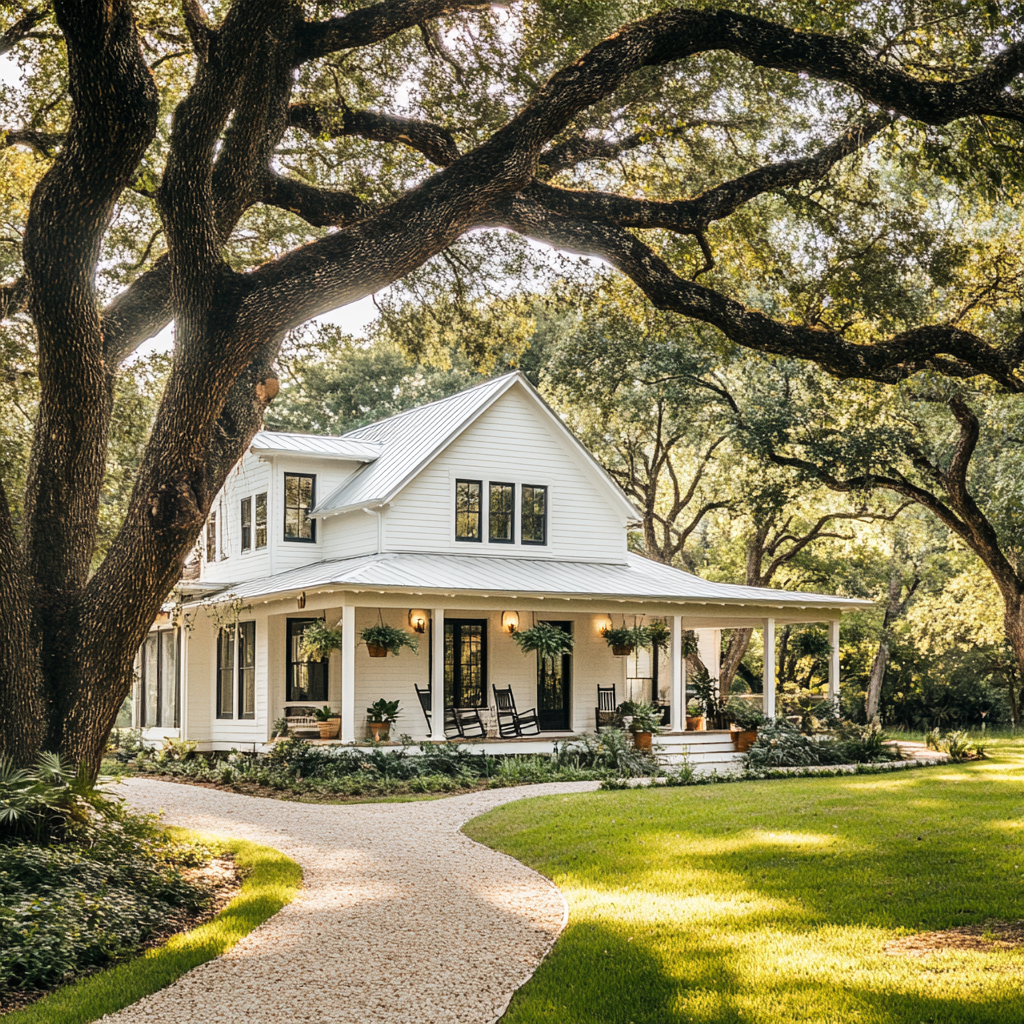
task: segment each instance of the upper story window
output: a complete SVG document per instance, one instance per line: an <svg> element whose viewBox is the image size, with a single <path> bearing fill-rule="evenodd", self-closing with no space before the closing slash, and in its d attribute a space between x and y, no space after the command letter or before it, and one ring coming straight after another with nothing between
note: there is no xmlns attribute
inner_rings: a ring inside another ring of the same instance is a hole
<svg viewBox="0 0 1024 1024"><path fill-rule="evenodd" d="M206 526L206 559L209 564L217 560L217 515L216 511L211 511Z"/></svg>
<svg viewBox="0 0 1024 1024"><path fill-rule="evenodd" d="M513 543L515 538L514 525L514 499L515 485L508 483L489 483L489 506L488 510L489 528L489 541L500 543Z"/></svg>
<svg viewBox="0 0 1024 1024"><path fill-rule="evenodd" d="M286 474L284 476L285 490L284 513L284 540L289 541L316 542L316 522L309 515L315 503L315 476L304 474Z"/></svg>
<svg viewBox="0 0 1024 1024"><path fill-rule="evenodd" d="M482 481L456 480L456 541L478 542L482 540L481 520L482 516Z"/></svg>
<svg viewBox="0 0 1024 1024"><path fill-rule="evenodd" d="M547 487L522 485L521 538L523 544L545 545L547 541Z"/></svg>
<svg viewBox="0 0 1024 1024"><path fill-rule="evenodd" d="M267 495L265 491L252 497L246 497L240 501L240 519L241 551L252 551L254 539L256 549L267 547ZM255 524L253 513L255 503Z"/></svg>

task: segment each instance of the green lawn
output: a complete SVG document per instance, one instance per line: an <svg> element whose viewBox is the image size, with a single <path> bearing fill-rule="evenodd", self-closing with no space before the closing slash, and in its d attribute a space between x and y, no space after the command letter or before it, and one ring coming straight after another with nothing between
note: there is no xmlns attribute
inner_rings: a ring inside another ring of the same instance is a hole
<svg viewBox="0 0 1024 1024"><path fill-rule="evenodd" d="M994 743L989 761L888 775L587 794L516 802L469 822L467 834L512 855L553 879L568 899L571 921L552 954L515 998L502 1024L671 1024L677 1022L880 1024L1020 1024L1024 1019L1024 948L981 953L952 951L915 959L884 954L886 942L901 935L1001 919L1024 920L1024 740Z"/></svg>

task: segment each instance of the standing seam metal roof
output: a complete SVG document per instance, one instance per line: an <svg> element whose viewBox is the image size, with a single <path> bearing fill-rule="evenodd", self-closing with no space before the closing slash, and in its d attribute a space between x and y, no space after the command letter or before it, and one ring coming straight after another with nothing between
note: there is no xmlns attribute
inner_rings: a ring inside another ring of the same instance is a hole
<svg viewBox="0 0 1024 1024"><path fill-rule="evenodd" d="M342 437L268 431L260 431L254 437L250 447L252 452L284 453L317 457L328 457L363 462L371 462L378 458L381 453L381 446L372 442Z"/></svg>

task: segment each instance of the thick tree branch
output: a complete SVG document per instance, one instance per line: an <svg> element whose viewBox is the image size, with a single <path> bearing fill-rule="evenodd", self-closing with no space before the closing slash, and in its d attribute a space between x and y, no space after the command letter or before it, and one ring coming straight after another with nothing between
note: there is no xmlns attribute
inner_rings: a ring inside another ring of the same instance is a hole
<svg viewBox="0 0 1024 1024"><path fill-rule="evenodd" d="M36 25L40 24L50 14L51 4L40 4L26 11L24 15L12 24L0 37L0 57L7 53L22 40L29 37Z"/></svg>
<svg viewBox="0 0 1024 1024"><path fill-rule="evenodd" d="M47 158L52 157L56 148L63 143L65 137L64 133L56 133L25 129L5 131L0 140L0 145L4 148L17 145L25 146Z"/></svg>

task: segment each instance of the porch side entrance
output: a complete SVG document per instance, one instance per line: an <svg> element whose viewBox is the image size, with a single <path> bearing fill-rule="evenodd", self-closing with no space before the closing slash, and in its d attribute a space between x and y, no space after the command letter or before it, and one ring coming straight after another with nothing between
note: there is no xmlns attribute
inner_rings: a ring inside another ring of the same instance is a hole
<svg viewBox="0 0 1024 1024"><path fill-rule="evenodd" d="M571 693L572 653L565 653L559 658L538 657L537 706L539 727L541 731L566 731L570 729L571 717L570 713ZM547 620L547 624L571 634L574 624L570 621L553 621Z"/></svg>
<svg viewBox="0 0 1024 1024"><path fill-rule="evenodd" d="M479 708L487 706L487 619L450 619L446 618L444 623L445 641L444 663L445 667L445 706L455 708Z"/></svg>

